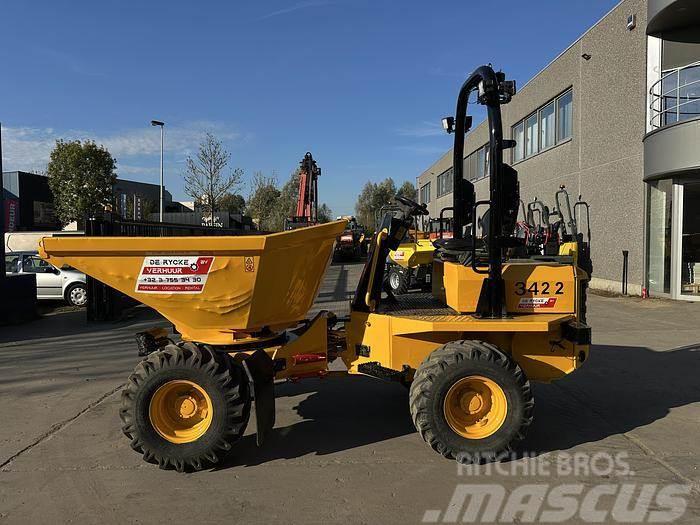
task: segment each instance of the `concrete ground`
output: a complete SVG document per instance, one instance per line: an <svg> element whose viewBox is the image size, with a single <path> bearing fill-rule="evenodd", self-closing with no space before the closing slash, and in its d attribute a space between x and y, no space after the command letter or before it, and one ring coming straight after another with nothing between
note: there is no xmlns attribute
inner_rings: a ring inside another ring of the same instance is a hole
<svg viewBox="0 0 700 525"><path fill-rule="evenodd" d="M591 296L589 319L595 330L590 361L578 372L552 385L535 385L535 420L523 447L525 457L499 464L464 469L432 452L415 432L408 411L405 388L367 378L311 380L277 386L277 424L273 435L263 449L256 448L252 428L222 465L213 471L182 475L144 463L121 434L118 413L120 389L137 360L132 333L163 321L146 309L137 309L133 318L119 323L86 325L83 312L67 311L21 326L0 329L0 394L3 422L0 426L0 523L274 523L409 523L469 520L458 494L484 485L491 494L503 489L508 497L535 488L536 496L529 500L516 522L533 521L539 510L553 509L549 491L563 485L580 485L581 495L573 498L573 515L559 514L558 522L622 522L625 508L613 508L616 494L629 490L651 490L639 500L658 511L671 507L683 513L675 523L697 523L700 518L699 424L700 420L700 304ZM330 267L316 307L347 314L349 295L359 275L360 265L343 264ZM668 502L657 492L672 483L689 494ZM584 495L600 491L605 494L594 509ZM507 509L496 518L481 514L479 519L508 521ZM617 464L611 473L606 458L612 454Z"/></svg>

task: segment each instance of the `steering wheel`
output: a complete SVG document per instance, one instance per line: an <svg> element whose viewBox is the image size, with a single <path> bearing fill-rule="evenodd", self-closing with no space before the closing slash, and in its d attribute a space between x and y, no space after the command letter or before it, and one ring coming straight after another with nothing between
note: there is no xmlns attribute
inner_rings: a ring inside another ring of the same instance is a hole
<svg viewBox="0 0 700 525"><path fill-rule="evenodd" d="M402 196L397 195L393 199L408 208L409 215L428 215L427 204L419 204L412 200Z"/></svg>

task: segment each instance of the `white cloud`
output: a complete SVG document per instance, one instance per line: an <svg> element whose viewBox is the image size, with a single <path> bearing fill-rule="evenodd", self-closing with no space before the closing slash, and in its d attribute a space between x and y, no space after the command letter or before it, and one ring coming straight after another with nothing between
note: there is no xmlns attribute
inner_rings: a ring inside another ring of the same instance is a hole
<svg viewBox="0 0 700 525"><path fill-rule="evenodd" d="M442 135L445 134L440 121L435 122L431 121L422 121L420 124L398 128L396 131L398 135L409 137L423 138Z"/></svg>
<svg viewBox="0 0 700 525"><path fill-rule="evenodd" d="M159 175L159 166L140 166L121 163L117 163L117 168L118 176L122 178L127 178L132 175L146 175L151 177L155 177Z"/></svg>
<svg viewBox="0 0 700 525"><path fill-rule="evenodd" d="M60 132L52 128L14 127L2 127L3 151L3 167L5 171L14 170L44 170L48 162L50 153L57 139L72 140L92 140L98 144L104 145L117 160L119 173L144 173L152 168L141 168L120 160L144 156L157 155L160 150L160 135L157 129L145 127L111 134L103 135L81 130L68 130ZM170 127L166 123L165 134L165 150L168 157L183 157L195 151L205 132L210 131L225 143L238 142L249 137L218 122L199 121Z"/></svg>
<svg viewBox="0 0 700 525"><path fill-rule="evenodd" d="M448 146L440 146L418 145L399 145L394 148L396 150L412 154L421 155L428 155L432 156L437 155L441 155L447 152L449 148Z"/></svg>
<svg viewBox="0 0 700 525"><path fill-rule="evenodd" d="M271 12L262 16L257 19L262 20L267 19L281 15L304 9L315 7L319 7L335 3L334 1L330 0L310 0L308 1L300 2L292 6Z"/></svg>

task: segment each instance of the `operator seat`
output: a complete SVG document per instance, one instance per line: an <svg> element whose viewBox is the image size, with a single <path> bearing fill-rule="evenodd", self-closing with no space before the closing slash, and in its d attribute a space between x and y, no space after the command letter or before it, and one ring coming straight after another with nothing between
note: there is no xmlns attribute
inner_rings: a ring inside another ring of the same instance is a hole
<svg viewBox="0 0 700 525"><path fill-rule="evenodd" d="M475 192L473 183L463 179L462 199L463 203L460 210L453 209L453 215L459 213L462 219L461 224L467 227L462 238L453 238L447 239L443 238L433 241L433 245L436 249L435 257L444 261L458 262L462 264L469 264L471 260L472 248L474 242L471 232L470 224L472 220L475 201Z"/></svg>

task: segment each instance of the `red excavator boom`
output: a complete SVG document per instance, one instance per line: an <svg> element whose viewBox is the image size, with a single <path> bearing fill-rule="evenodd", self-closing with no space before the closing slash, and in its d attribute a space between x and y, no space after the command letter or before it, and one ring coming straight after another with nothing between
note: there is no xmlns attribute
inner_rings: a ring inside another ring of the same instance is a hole
<svg viewBox="0 0 700 525"><path fill-rule="evenodd" d="M317 224L318 200L318 178L321 172L310 152L307 152L302 160L300 164L299 185L299 190L296 211L296 215L291 217L287 218L285 229L292 229Z"/></svg>

